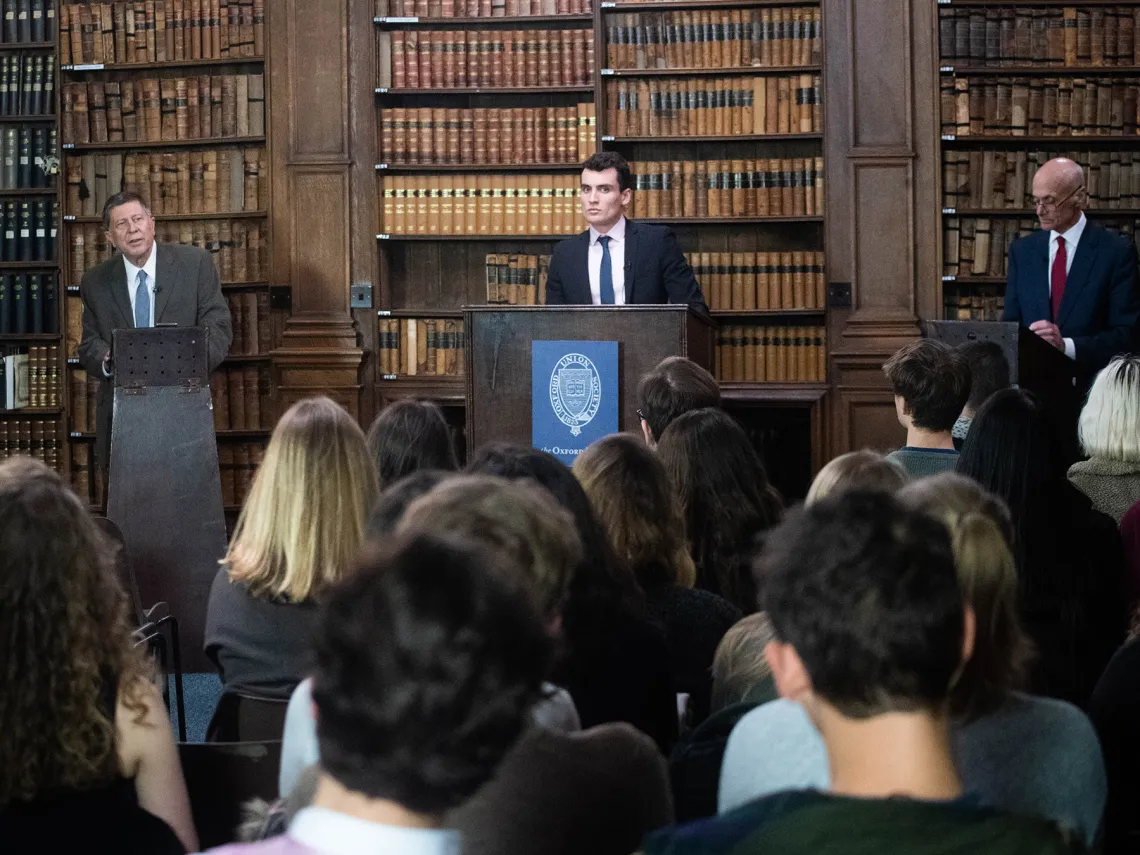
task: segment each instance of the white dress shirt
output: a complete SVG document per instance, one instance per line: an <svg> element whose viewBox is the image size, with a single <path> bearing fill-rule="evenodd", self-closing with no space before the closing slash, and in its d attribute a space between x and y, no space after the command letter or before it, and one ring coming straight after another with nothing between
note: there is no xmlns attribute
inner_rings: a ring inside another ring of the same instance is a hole
<svg viewBox="0 0 1140 855"><path fill-rule="evenodd" d="M615 305L624 305L626 301L624 273L626 218L622 216L607 234L611 239L609 244ZM603 254L603 246L597 241L602 235L591 226L589 230L588 270L592 303L596 305L601 305L600 284L600 272Z"/></svg>
<svg viewBox="0 0 1140 855"><path fill-rule="evenodd" d="M156 280L155 276L157 248L157 241L153 246L148 258L142 267L137 267L123 256L123 260L126 272L127 287L130 299L132 326L135 313L139 270L145 271L151 296L149 324L152 328L155 324L155 308Z"/></svg>
<svg viewBox="0 0 1140 855"><path fill-rule="evenodd" d="M298 843L326 855L373 855L378 852L387 855L460 855L461 839L458 832L451 830L414 828L391 826L365 820L320 807L307 807L298 812L289 826L287 836Z"/></svg>
<svg viewBox="0 0 1140 855"><path fill-rule="evenodd" d="M1066 248L1066 288L1069 270L1071 269L1077 246L1087 223L1087 219L1082 211L1078 221L1065 232L1050 231L1049 246L1049 254L1047 274L1047 288L1051 299L1052 279L1052 270L1058 247L1057 237L1064 237ZM1063 338L1065 356L1075 360L1075 346L1072 338Z"/></svg>

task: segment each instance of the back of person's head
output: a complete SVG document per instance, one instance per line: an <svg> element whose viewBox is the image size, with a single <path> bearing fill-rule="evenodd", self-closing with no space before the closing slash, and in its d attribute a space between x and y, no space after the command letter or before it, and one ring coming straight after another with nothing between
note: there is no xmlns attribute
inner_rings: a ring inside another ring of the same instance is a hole
<svg viewBox="0 0 1140 855"><path fill-rule="evenodd" d="M996 392L1011 387L1011 368L1002 348L997 342L979 340L966 342L960 345L956 349L968 367L970 378L970 390L965 409L972 413L976 412L989 397Z"/></svg>
<svg viewBox="0 0 1140 855"><path fill-rule="evenodd" d="M724 411L716 408L707 408L683 413L662 433L656 449L681 502L700 586L715 591L747 612L755 611L754 595L746 573L742 572L756 535L776 523L782 512L782 498L769 482L763 462L740 425Z"/></svg>
<svg viewBox="0 0 1140 855"><path fill-rule="evenodd" d="M720 389L712 374L686 357L675 356L666 358L640 379L637 392L639 409L654 441L659 440L666 428L680 415L691 410L721 406Z"/></svg>
<svg viewBox="0 0 1140 855"><path fill-rule="evenodd" d="M765 655L765 648L775 637L771 622L764 612L757 612L741 619L728 630L719 643L715 653L712 668L713 681L710 708L713 712L733 704L764 699L773 691L771 685L771 671Z"/></svg>
<svg viewBox="0 0 1140 855"><path fill-rule="evenodd" d="M1081 446L1088 456L1130 463L1140 462L1140 356L1129 355L1116 357L1098 373L1090 389L1087 401L1080 415L1078 429Z"/></svg>
<svg viewBox="0 0 1140 855"><path fill-rule="evenodd" d="M814 478L805 500L806 504L811 505L826 497L848 490L875 490L893 494L909 482L909 475L901 465L877 452L865 449L846 453L835 458L825 465Z"/></svg>
<svg viewBox="0 0 1140 855"><path fill-rule="evenodd" d="M499 551L513 559L501 568L514 575L505 581L522 590L538 611L548 618L558 615L581 553L570 515L560 507L548 491L535 484L509 481L491 476L457 476L447 480L409 505L396 528L397 532L447 533L461 535Z"/></svg>
<svg viewBox="0 0 1140 855"><path fill-rule="evenodd" d="M421 496L426 494L445 481L456 476L454 472L430 469L422 469L401 478L383 488L369 517L367 525L367 538L375 538L394 532L409 505Z"/></svg>
<svg viewBox="0 0 1140 855"><path fill-rule="evenodd" d="M494 568L511 558L487 553L468 541L421 534L369 546L354 573L331 589L321 614L315 641L316 663L313 688L322 769L344 787L369 798L391 800L416 813L437 815L467 800L491 775L520 733L549 666L552 644L539 617L519 593L502 583L503 572Z"/></svg>
<svg viewBox="0 0 1140 855"><path fill-rule="evenodd" d="M4 667L0 668L0 809L14 801L25 801L60 790L84 790L119 774L113 708L107 709L104 680L114 674L123 690L122 701L137 712L141 707L131 690L146 673L142 657L130 644L131 621L127 598L114 571L114 550L79 500L52 469L29 457L14 457L0 463L0 647Z"/></svg>
<svg viewBox="0 0 1140 855"><path fill-rule="evenodd" d="M404 399L388 404L373 421L366 438L368 448L375 462L381 486L386 486L407 475L422 469L455 471L458 467L451 430L438 406L430 401Z"/></svg>
<svg viewBox="0 0 1140 855"><path fill-rule="evenodd" d="M235 529L224 563L233 581L245 584L255 595L301 602L319 594L322 588L338 579L349 568L363 539L366 517L378 491L377 476L360 427L344 409L324 396L297 401L277 422Z"/></svg>
<svg viewBox="0 0 1140 855"><path fill-rule="evenodd" d="M1012 691L1024 687L1033 646L1021 626L1018 611L1018 577L1010 546L1013 532L1009 513L1003 502L983 489L975 480L948 471L909 484L897 494L902 504L942 521L950 534L962 596L974 611L976 626L974 648L951 695L951 712L968 720L999 708Z"/></svg>
<svg viewBox="0 0 1140 855"><path fill-rule="evenodd" d="M970 386L970 373L964 359L952 346L935 339L923 338L903 346L884 364L883 369L892 386L893 394L903 400L906 411L915 427L931 431L950 431L961 414L969 396Z"/></svg>
<svg viewBox="0 0 1140 855"><path fill-rule="evenodd" d="M762 606L772 622L777 640L769 646L769 659L780 694L811 703L820 698L846 719L862 719L893 712L944 713L953 680L960 667L964 649L965 616L949 537L944 525L924 514L907 509L888 493L848 492L796 511L769 535L755 565Z"/></svg>
<svg viewBox="0 0 1140 855"><path fill-rule="evenodd" d="M624 434L616 434L594 442L576 458L573 468L609 538L619 560L632 573L643 588L664 584L691 587L695 579L695 568L689 552L680 506L664 468L657 456L638 438Z"/></svg>

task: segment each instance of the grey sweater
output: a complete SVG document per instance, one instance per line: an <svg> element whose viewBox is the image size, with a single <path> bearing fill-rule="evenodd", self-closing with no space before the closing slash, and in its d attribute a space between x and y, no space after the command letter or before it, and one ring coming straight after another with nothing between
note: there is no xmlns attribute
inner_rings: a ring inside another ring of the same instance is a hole
<svg viewBox="0 0 1140 855"><path fill-rule="evenodd" d="M1111 517L1119 524L1123 516L1133 504L1140 500L1140 463L1130 463L1103 458L1094 457L1074 464L1068 470L1068 480L1091 500L1095 509Z"/></svg>
<svg viewBox="0 0 1140 855"><path fill-rule="evenodd" d="M900 463L913 479L917 479L941 473L947 471L954 471L959 457L958 452L950 449L930 449L905 446L887 455L887 459Z"/></svg>

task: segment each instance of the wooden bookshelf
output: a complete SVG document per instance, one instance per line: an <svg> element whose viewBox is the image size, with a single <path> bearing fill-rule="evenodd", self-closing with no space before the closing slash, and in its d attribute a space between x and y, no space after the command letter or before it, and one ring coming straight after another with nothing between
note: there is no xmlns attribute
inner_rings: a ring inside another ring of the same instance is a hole
<svg viewBox="0 0 1140 855"><path fill-rule="evenodd" d="M456 27L462 26L474 28L510 26L512 28L520 28L528 24L591 23L594 16L590 14L557 14L555 15L522 15L506 17L457 17L435 18L412 16L399 17L391 16L373 18L373 22L386 28L421 27L437 28Z"/></svg>
<svg viewBox="0 0 1140 855"><path fill-rule="evenodd" d="M127 150L140 150L213 146L244 146L266 143L266 136L257 136L196 138L192 139L154 141L66 143L62 145L63 150L71 152Z"/></svg>
<svg viewBox="0 0 1140 855"><path fill-rule="evenodd" d="M104 72L131 72L145 70L171 70L185 68L224 68L265 64L265 57L249 56L230 57L153 62L86 64L73 64L60 66L60 71L76 74L87 72L93 73Z"/></svg>
<svg viewBox="0 0 1140 855"><path fill-rule="evenodd" d="M593 93L595 87L582 85L543 86L498 87L494 86L484 87L424 88L394 88L378 87L373 91L380 96L424 96L505 95Z"/></svg>
<svg viewBox="0 0 1140 855"><path fill-rule="evenodd" d="M416 173L420 172L435 173L496 172L513 173L529 171L535 172L548 171L566 171L575 172L580 171L581 165L578 161L573 163L556 163L464 164L406 164L384 163L375 165L378 172L401 173Z"/></svg>
<svg viewBox="0 0 1140 855"><path fill-rule="evenodd" d="M823 68L818 65L804 65L800 66L741 66L718 68L637 69L626 69L606 68L599 71L602 77L628 78L661 77L744 76L771 75L786 75L804 73L819 73Z"/></svg>
<svg viewBox="0 0 1140 855"><path fill-rule="evenodd" d="M247 211L171 214L154 214L154 219L158 222L206 221L215 220L246 219L260 219L268 216L268 212L264 210L256 210L254 211ZM62 219L66 222L79 223L102 223L102 216L86 216L64 215Z"/></svg>

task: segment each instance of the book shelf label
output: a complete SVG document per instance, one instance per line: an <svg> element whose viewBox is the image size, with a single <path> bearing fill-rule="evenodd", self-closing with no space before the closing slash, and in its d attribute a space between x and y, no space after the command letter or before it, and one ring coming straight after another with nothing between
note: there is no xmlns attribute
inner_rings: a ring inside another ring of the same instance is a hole
<svg viewBox="0 0 1140 855"><path fill-rule="evenodd" d="M948 207L942 209L942 215L956 215L956 208Z"/></svg>
<svg viewBox="0 0 1140 855"><path fill-rule="evenodd" d="M394 374L385 374L381 375L381 379L386 380L394 380L398 379L398 375Z"/></svg>
<svg viewBox="0 0 1140 855"><path fill-rule="evenodd" d="M403 23L415 24L420 22L420 18L416 16L388 16L386 17L374 17L374 23L405 24Z"/></svg>
<svg viewBox="0 0 1140 855"><path fill-rule="evenodd" d="M74 221L76 218L76 216L72 214L65 214L62 219L65 221Z"/></svg>
<svg viewBox="0 0 1140 855"><path fill-rule="evenodd" d="M952 142L956 140L956 135L950 134L944 134L941 136L941 140L944 141Z"/></svg>
<svg viewBox="0 0 1140 855"><path fill-rule="evenodd" d="M615 137L611 135L603 135L602 137L602 141L605 142L611 142L615 140Z"/></svg>
<svg viewBox="0 0 1140 855"><path fill-rule="evenodd" d="M378 163L375 168L378 170L385 170L389 168L389 164L385 163Z"/></svg>
<svg viewBox="0 0 1140 855"><path fill-rule="evenodd" d="M377 316L382 317L391 317L391 310L377 310Z"/></svg>
<svg viewBox="0 0 1140 855"><path fill-rule="evenodd" d="M90 64L85 64L63 65L60 67L62 71L97 71L104 70L104 64L100 63L92 63Z"/></svg>
<svg viewBox="0 0 1140 855"><path fill-rule="evenodd" d="M956 275L944 275L940 278L945 282L949 282L956 281L957 278Z"/></svg>
<svg viewBox="0 0 1140 855"><path fill-rule="evenodd" d="M611 68L604 68L599 71L601 76L611 76L614 74L614 70Z"/></svg>
<svg viewBox="0 0 1140 855"><path fill-rule="evenodd" d="M389 89L385 87L378 87L374 90L376 94L384 94L388 93Z"/></svg>
<svg viewBox="0 0 1140 855"><path fill-rule="evenodd" d="M378 240L386 240L390 239L390 235L386 233L381 233L376 236Z"/></svg>
<svg viewBox="0 0 1140 855"><path fill-rule="evenodd" d="M942 65L939 69L941 73L954 73L954 67L950 65Z"/></svg>

